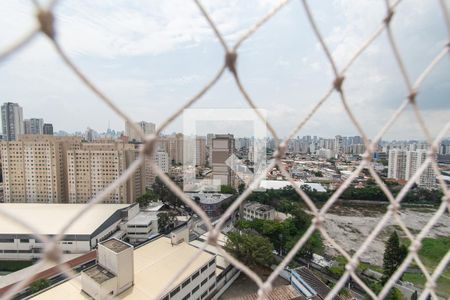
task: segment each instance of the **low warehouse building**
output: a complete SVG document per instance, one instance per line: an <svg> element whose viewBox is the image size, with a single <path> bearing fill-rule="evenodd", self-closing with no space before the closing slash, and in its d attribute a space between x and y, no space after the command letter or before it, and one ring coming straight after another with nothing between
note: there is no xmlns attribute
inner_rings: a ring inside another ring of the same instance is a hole
<svg viewBox="0 0 450 300"><path fill-rule="evenodd" d="M66 254L81 254L89 251L96 247L99 242L107 239L118 230L120 222L133 217L139 212L139 208L137 204L132 205L128 204L97 204L92 207L72 224L66 231L64 238L59 243L60 249ZM58 234L69 220L82 210L85 204L58 204L24 203L0 203L0 209L31 225L41 234L45 236L51 237ZM0 219L0 260L29 260L36 259L41 257L45 244L38 240L36 238L31 231L20 224L2 216Z"/></svg>

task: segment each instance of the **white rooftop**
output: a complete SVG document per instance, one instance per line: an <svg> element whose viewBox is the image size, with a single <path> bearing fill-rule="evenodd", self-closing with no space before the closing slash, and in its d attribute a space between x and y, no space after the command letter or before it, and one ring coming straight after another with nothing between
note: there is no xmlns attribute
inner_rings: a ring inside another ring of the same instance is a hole
<svg viewBox="0 0 450 300"><path fill-rule="evenodd" d="M156 211L154 212L148 211L150 212L145 211L141 211L134 217L127 222L127 226L132 226L147 225L152 221L156 221L158 220Z"/></svg>
<svg viewBox="0 0 450 300"><path fill-rule="evenodd" d="M18 220L23 220L33 226L40 233L46 235L58 234L68 221L78 213L87 204L52 204L30 203L0 203L0 210L15 216ZM130 206L130 204L96 204L70 226L65 234L91 234L107 219L118 210ZM32 234L32 232L19 223L15 222L8 218L2 215L0 218L0 234Z"/></svg>
<svg viewBox="0 0 450 300"><path fill-rule="evenodd" d="M172 246L170 238L162 237L134 250L134 285L115 298L118 299L155 299L161 290L176 274L182 266L188 263L191 259L198 251L198 249L188 244L183 242L177 245ZM33 299L63 299L67 300L84 299L90 299L86 294L82 293L81 288L80 276L55 286L40 294L36 295ZM215 256L206 252L202 252L182 274L178 276L174 283L169 290L178 285L200 268L214 258Z"/></svg>

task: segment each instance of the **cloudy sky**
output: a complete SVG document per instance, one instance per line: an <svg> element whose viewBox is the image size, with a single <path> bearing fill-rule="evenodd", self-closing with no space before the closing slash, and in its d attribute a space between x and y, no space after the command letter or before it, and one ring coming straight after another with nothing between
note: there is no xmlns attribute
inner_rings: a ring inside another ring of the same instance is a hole
<svg viewBox="0 0 450 300"><path fill-rule="evenodd" d="M69 55L97 86L113 99L117 105L135 120L145 120L159 124L172 112L198 91L211 79L223 62L223 50L194 2L185 0L114 1L64 0L56 8L57 33L63 47ZM332 81L331 69L308 23L300 1L292 1L239 48L238 68L243 83L258 106L267 110L267 117L280 135L286 135L308 112L329 87ZM106 130L109 122L112 129L123 130L124 122L94 96L65 66L44 37L38 37L26 48L0 64L0 102L17 102L24 108L24 118L41 117L54 124L55 130L82 131L88 126L99 131ZM351 106L369 136L374 136L408 94L384 33L356 62L347 74L344 88ZM319 26L339 66L343 66L362 43L379 25L385 13L384 1L380 0L317 0L310 3ZM448 39L438 1L405 0L398 7L392 26L410 78L414 80L439 52ZM277 2L272 0L254 1L247 0L209 1L202 1L230 45L247 29L272 8ZM450 119L450 59L446 56L419 90L418 103L430 128L434 134ZM0 6L0 52L34 26L33 8L29 1L15 0L2 0ZM333 95L298 135L353 135L357 133L343 109L338 97ZM196 108L249 108L237 88L230 74L226 73L217 85L192 107ZM386 134L385 139L423 138L408 109ZM166 132L180 131L183 123L178 119Z"/></svg>

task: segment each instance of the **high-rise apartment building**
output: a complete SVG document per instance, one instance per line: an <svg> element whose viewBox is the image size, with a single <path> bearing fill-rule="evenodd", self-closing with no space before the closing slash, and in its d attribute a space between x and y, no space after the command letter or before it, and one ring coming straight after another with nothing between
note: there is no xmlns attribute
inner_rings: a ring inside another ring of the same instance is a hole
<svg viewBox="0 0 450 300"><path fill-rule="evenodd" d="M163 150L168 154L170 162L173 163L178 164L182 164L183 162L184 137L182 133L178 133L169 136L165 136L160 138L158 144L159 144L159 148Z"/></svg>
<svg viewBox="0 0 450 300"><path fill-rule="evenodd" d="M170 162L168 154L164 151L163 150L159 150L154 153L153 158L154 162L164 173L168 173L169 172ZM144 168L144 187L147 188L151 188L152 185L155 181L155 176L156 178L155 172L154 172L152 167L151 160L149 157L145 157Z"/></svg>
<svg viewBox="0 0 450 300"><path fill-rule="evenodd" d="M16 141L6 141L0 143L4 191L4 202L31 202L54 203L62 203L67 202L66 167L66 154L68 150L80 148L81 143L81 139L76 137L61 137L38 135L23 135Z"/></svg>
<svg viewBox="0 0 450 300"><path fill-rule="evenodd" d="M9 141L15 141L19 136L24 134L23 111L22 107L21 107L16 103L7 102L1 106L2 122L2 128L4 140Z"/></svg>
<svg viewBox="0 0 450 300"><path fill-rule="evenodd" d="M41 118L32 118L30 119L25 119L24 122L24 130L25 134L43 134L43 132L44 120Z"/></svg>
<svg viewBox="0 0 450 300"><path fill-rule="evenodd" d="M212 159L212 180L220 180L220 185L233 185L233 173L231 169L227 166L226 161L233 153L235 148L233 135L229 134L216 134L212 141L212 153L211 151Z"/></svg>
<svg viewBox="0 0 450 300"><path fill-rule="evenodd" d="M53 125L50 123L44 123L43 128L43 134L46 135L53 135Z"/></svg>
<svg viewBox="0 0 450 300"><path fill-rule="evenodd" d="M204 137L198 136L200 137L196 137L196 145L195 149L196 159L196 165L200 166L204 166L206 165L207 153L206 142L206 138Z"/></svg>
<svg viewBox="0 0 450 300"><path fill-rule="evenodd" d="M393 149L389 151L388 174L388 178L391 178L405 180L409 180L413 176L423 163L426 159L427 155L427 151L423 149L413 151L397 149ZM421 187L430 188L434 188L436 185L436 176L430 164L422 173L416 183Z"/></svg>
<svg viewBox="0 0 450 300"><path fill-rule="evenodd" d="M137 131L127 122L125 124L125 134L130 142L142 142L142 140ZM156 132L156 126L155 124L150 122L141 121L136 123L135 124L139 127L140 127L143 132L145 135L152 134Z"/></svg>
<svg viewBox="0 0 450 300"><path fill-rule="evenodd" d="M67 152L68 203L86 203L109 185L120 176L137 157L138 152L134 147L134 145L122 143L83 143L80 149L75 149ZM120 186L106 197L103 203L130 203L143 193L142 182L142 170L140 169L124 184Z"/></svg>

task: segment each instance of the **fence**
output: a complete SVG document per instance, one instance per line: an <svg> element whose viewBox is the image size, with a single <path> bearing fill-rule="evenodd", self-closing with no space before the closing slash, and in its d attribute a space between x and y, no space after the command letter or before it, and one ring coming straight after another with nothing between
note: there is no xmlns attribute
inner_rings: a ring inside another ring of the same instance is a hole
<svg viewBox="0 0 450 300"><path fill-rule="evenodd" d="M208 244L217 246L224 257L253 280L259 287L259 298L263 299L271 289L273 281L287 265L315 230L319 230L323 237L347 259L346 271L330 292L326 299L332 299L344 286L349 277L359 284L372 299L383 299L413 260L426 277L426 286L419 299L425 299L429 295L437 299L435 291L436 281L450 261L450 250L442 259L432 274L429 273L418 255L422 240L438 220L450 206L450 193L439 170L435 157L440 140L446 135L450 127L450 121L442 128L434 140L416 103L417 94L422 83L450 50L450 19L446 1L439 1L443 17L443 23L448 32L448 42L436 57L432 60L414 82L410 79L397 46L396 40L390 26L397 8L403 1L385 1L386 13L377 30L371 34L345 64L342 68L338 67L317 25L316 20L307 0L301 1L311 27L325 54L334 75L334 80L310 112L290 133L285 139L281 140L271 124L258 112L256 104L241 82L237 65L239 47L287 4L288 0L281 1L242 35L233 46L229 46L206 9L199 0L194 0L225 52L224 62L215 75L200 91L180 107L163 122L155 134L146 136L124 112L90 80L86 76L68 56L59 44L54 21L53 11L59 0L54 0L44 7L34 0L38 26L19 38L17 42L0 52L0 64L28 45L39 34L45 35L65 64L93 93L120 117L131 124L144 140L139 156L121 176L90 201L81 212L71 219L59 234L53 238L43 236L24 220L19 220L0 209L1 216L18 222L32 231L35 236L46 243L45 254L41 262L34 265L35 273L39 272L43 260L60 262L62 253L56 244L63 236L66 229L78 218L85 213L95 204L100 202L119 185L123 184L143 162L145 156L151 156L154 150L157 136L187 108L191 106L216 84L226 70L231 73L238 89L244 97L245 101L266 124L268 130L276 142L276 151L273 159L267 164L267 170L276 166L293 185L295 190L307 205L314 215L312 224L265 282L248 267L224 251L216 242L220 231L226 220L249 195L263 178L257 177L225 212L219 222L213 226L209 219L196 203L186 196L176 184L152 162L152 166L157 176L187 205L203 220L209 231L208 239L204 246L190 261L194 260ZM319 210L305 193L294 184L293 180L281 164L281 158L286 150L286 141L300 131L304 126L333 93L337 93L344 110L363 139L366 149L361 162L355 170L332 195L323 207ZM348 102L343 85L346 73L353 64L361 55L382 33L386 33L394 57L408 92L401 104L374 138L370 141ZM344 191L359 174L363 168L367 168L371 175L390 201L390 206L375 228L355 253L351 255L342 249L327 232L323 225L326 213ZM431 146L426 160L404 186L395 198L371 166L371 157L375 147L383 135L408 106L412 108L417 123ZM408 254L403 262L377 295L357 276L356 271L361 255L380 232L390 218L393 217L411 243ZM399 216L400 203L405 195L422 173L430 164L437 175L437 179L444 195L440 206L424 228L415 237L408 229ZM29 284L33 274L5 294L3 298L10 298ZM67 265L60 264L59 268L69 276L75 275ZM167 282L166 286L161 288L160 296L165 294L171 282ZM173 280L189 266L181 266Z"/></svg>

